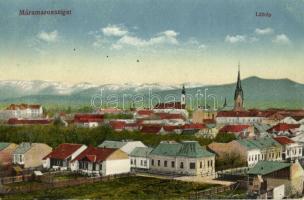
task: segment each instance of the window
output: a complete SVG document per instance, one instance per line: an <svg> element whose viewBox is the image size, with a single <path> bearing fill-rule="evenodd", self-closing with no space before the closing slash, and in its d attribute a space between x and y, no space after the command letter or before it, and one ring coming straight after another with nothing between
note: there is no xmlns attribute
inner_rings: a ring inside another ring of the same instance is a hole
<svg viewBox="0 0 304 200"><path fill-rule="evenodd" d="M133 164L133 159L130 159L131 163L132 166Z"/></svg>
<svg viewBox="0 0 304 200"><path fill-rule="evenodd" d="M140 163L141 166L143 166L143 160L141 160Z"/></svg>
<svg viewBox="0 0 304 200"><path fill-rule="evenodd" d="M213 167L213 161L211 159L210 162L211 167Z"/></svg>
<svg viewBox="0 0 304 200"><path fill-rule="evenodd" d="M164 167L167 167L167 161L164 161Z"/></svg>
<svg viewBox="0 0 304 200"><path fill-rule="evenodd" d="M195 169L195 163L191 162L189 165L190 169Z"/></svg>
<svg viewBox="0 0 304 200"><path fill-rule="evenodd" d="M184 167L183 162L180 163L180 168L183 169Z"/></svg>
<svg viewBox="0 0 304 200"><path fill-rule="evenodd" d="M202 168L202 161L200 161L200 168Z"/></svg>
<svg viewBox="0 0 304 200"><path fill-rule="evenodd" d="M160 160L158 160L158 166L160 166Z"/></svg>
<svg viewBox="0 0 304 200"><path fill-rule="evenodd" d="M147 166L147 160L144 161L144 166Z"/></svg>
<svg viewBox="0 0 304 200"><path fill-rule="evenodd" d="M152 166L154 166L154 160L153 158L151 162Z"/></svg>
<svg viewBox="0 0 304 200"><path fill-rule="evenodd" d="M175 162L173 161L171 161L171 167L174 168L175 168Z"/></svg>

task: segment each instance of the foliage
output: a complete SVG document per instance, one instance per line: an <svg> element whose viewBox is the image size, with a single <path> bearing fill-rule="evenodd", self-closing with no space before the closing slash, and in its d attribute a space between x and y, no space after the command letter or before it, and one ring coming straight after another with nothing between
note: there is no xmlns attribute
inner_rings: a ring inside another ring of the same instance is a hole
<svg viewBox="0 0 304 200"><path fill-rule="evenodd" d="M132 132L126 131L119 132L115 132L108 126L102 126L94 128L79 128L75 126L64 127L60 126L50 125L42 126L44 125L15 127L10 126L0 125L0 142L13 142L18 144L22 142L38 142L45 143L51 146L51 147L55 147L62 143L77 143L89 145L90 144L96 146L103 142L105 140L123 140L127 139L132 140L139 140L146 144L150 146L154 146L158 145L160 141L167 140L173 140L177 141L186 140L195 140L199 141L201 145L209 145L212 141L211 139L201 138L197 138L193 135L184 135L170 134L166 135L144 134L137 131Z"/></svg>
<svg viewBox="0 0 304 200"><path fill-rule="evenodd" d="M79 186L62 188L54 189L50 189L46 191L42 191L26 194L7 195L3 199L31 199L35 198L42 199L76 199L74 198L81 199L168 199L185 197L187 198L191 192L203 190L218 185L191 183L173 180L168 180L144 177L128 177L126 178L121 178L105 182L100 182L92 184L88 184Z"/></svg>
<svg viewBox="0 0 304 200"><path fill-rule="evenodd" d="M120 113L118 114L106 114L104 115L105 119L133 119L133 114L131 113Z"/></svg>
<svg viewBox="0 0 304 200"><path fill-rule="evenodd" d="M216 136L214 141L216 142L223 143L227 143L231 141L236 139L235 135L234 134L220 133L218 134L216 135L218 136Z"/></svg>
<svg viewBox="0 0 304 200"><path fill-rule="evenodd" d="M216 170L222 170L232 168L243 167L247 165L246 160L243 159L241 155L237 153L229 154L228 153L225 155L220 157L216 157L215 164Z"/></svg>

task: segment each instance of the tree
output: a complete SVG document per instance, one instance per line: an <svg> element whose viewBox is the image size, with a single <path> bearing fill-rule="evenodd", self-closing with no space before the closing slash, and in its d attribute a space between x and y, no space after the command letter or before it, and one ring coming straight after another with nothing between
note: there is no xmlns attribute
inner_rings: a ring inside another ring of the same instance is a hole
<svg viewBox="0 0 304 200"><path fill-rule="evenodd" d="M215 142L226 143L227 143L236 139L236 136L234 134L224 133L218 133L214 140Z"/></svg>

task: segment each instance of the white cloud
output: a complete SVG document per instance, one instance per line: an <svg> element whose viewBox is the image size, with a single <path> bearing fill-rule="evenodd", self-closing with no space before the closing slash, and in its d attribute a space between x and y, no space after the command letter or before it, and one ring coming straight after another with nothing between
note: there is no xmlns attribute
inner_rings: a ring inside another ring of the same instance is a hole
<svg viewBox="0 0 304 200"><path fill-rule="evenodd" d="M40 40L48 42L54 42L58 41L58 32L59 31L55 30L51 32L47 32L43 31L37 34L37 36Z"/></svg>
<svg viewBox="0 0 304 200"><path fill-rule="evenodd" d="M225 42L232 43L232 44L242 42L246 42L246 36L244 35L237 35L233 36L227 35L225 39Z"/></svg>
<svg viewBox="0 0 304 200"><path fill-rule="evenodd" d="M279 34L281 35L276 35L275 39L273 39L273 43L280 44L290 44L290 39L284 34Z"/></svg>
<svg viewBox="0 0 304 200"><path fill-rule="evenodd" d="M271 28L266 28L262 29L256 28L255 31L256 34L259 35L268 35L273 33L275 31Z"/></svg>
<svg viewBox="0 0 304 200"><path fill-rule="evenodd" d="M203 44L202 44L198 46L199 49L206 50L207 49L207 45Z"/></svg>
<svg viewBox="0 0 304 200"><path fill-rule="evenodd" d="M155 36L149 39L143 39L136 36L130 35L125 35L119 39L116 43L112 45L112 48L117 49L119 49L123 47L123 45L127 45L137 47L144 47L157 45L166 44L171 44L176 45L179 43L176 37L178 34L178 33L172 30L169 30L159 33Z"/></svg>
<svg viewBox="0 0 304 200"><path fill-rule="evenodd" d="M117 25L109 25L106 27L101 29L101 30L105 36L110 36L121 37L127 34L128 34L128 30L121 26Z"/></svg>

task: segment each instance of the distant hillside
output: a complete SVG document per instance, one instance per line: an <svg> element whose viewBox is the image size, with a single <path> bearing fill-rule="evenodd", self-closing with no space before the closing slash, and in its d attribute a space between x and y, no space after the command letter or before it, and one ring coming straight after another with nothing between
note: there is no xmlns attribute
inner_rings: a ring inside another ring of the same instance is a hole
<svg viewBox="0 0 304 200"><path fill-rule="evenodd" d="M90 105L92 97L98 95L102 92L104 99L112 95L113 101L113 95L117 95L121 104L124 95L125 106L129 104L130 100L130 96L139 95L143 96L145 100L145 106L148 106L149 91L153 95L159 95L163 102L166 95L170 95L179 100L181 89L181 85L176 85L146 84L137 85L135 84L120 84L99 85L99 86L88 83L83 83L75 85L68 85L57 82L39 81L0 81L0 104L19 103L38 103L48 105L60 105L64 106L69 105L73 106L86 105ZM245 106L248 108L258 107L259 108L278 107L287 108L304 108L304 85L288 79L263 79L256 77L250 77L241 81L244 92ZM193 107L197 106L197 99L198 93L204 94L205 88L207 88L207 95L213 94L216 98L219 106L221 106L226 98L229 105L233 105L233 99L235 83L220 85L208 85L204 86L199 84L194 84L186 83L186 91L188 96L188 105L192 98ZM210 96L208 100L208 105L213 105L213 100ZM198 104L204 105L202 95Z"/></svg>

